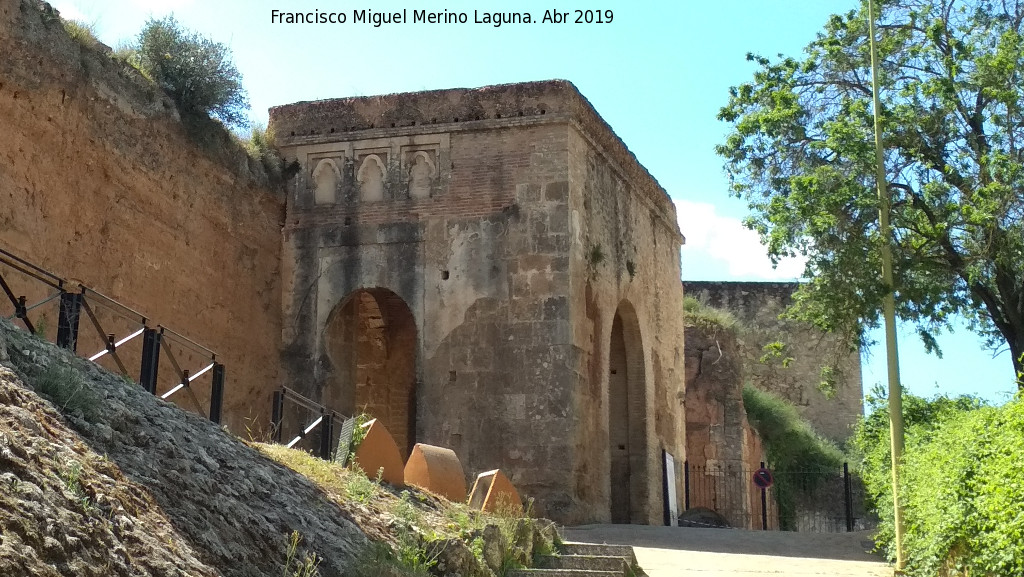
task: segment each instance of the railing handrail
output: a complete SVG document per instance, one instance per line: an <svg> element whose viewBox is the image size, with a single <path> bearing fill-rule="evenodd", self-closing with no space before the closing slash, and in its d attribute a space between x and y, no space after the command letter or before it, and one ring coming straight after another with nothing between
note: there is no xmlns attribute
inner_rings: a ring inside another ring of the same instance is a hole
<svg viewBox="0 0 1024 577"><path fill-rule="evenodd" d="M79 287L83 295L92 295L97 296L100 300L96 303L120 314L125 317L132 316L138 317L138 322L143 325L147 325L148 318L144 315L112 298L79 282ZM130 314L123 314L126 312Z"/></svg>
<svg viewBox="0 0 1024 577"><path fill-rule="evenodd" d="M10 252L0 247L0 255L12 259L19 264L28 267L39 274L50 278L59 285L53 288L62 288L67 281L61 277ZM32 276L36 275L23 270L21 271ZM20 268L10 263L6 263L15 268ZM43 279L36 277L39 280L49 283ZM0 260L7 260L1 257Z"/></svg>

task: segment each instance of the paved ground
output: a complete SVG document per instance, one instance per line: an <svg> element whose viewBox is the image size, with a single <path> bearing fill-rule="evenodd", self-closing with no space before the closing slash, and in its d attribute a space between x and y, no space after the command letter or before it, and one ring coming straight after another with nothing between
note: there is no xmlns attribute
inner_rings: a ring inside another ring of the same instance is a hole
<svg viewBox="0 0 1024 577"><path fill-rule="evenodd" d="M571 541L633 545L640 565L650 577L741 577L768 576L891 577L894 571L879 557L866 552L872 546L867 532L832 534L770 531L766 532L725 529L680 528L632 525L591 525L564 529L564 537Z"/></svg>

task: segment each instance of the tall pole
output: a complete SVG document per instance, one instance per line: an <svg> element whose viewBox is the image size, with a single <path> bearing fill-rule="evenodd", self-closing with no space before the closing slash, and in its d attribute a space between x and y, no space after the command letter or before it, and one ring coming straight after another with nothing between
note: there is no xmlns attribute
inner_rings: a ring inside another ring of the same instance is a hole
<svg viewBox="0 0 1024 577"><path fill-rule="evenodd" d="M890 221L891 199L888 193L883 149L880 110L878 60L875 36L875 14L872 0L868 0L874 125L876 165L876 177L879 201L879 219L881 240L882 278L887 290L883 300L883 314L884 318L888 376L888 400L890 419L892 486L895 524L896 571L901 573L905 568L905 559L903 543L904 531L904 516L899 497L899 470L904 448L904 428L902 410L902 390L899 377L898 354L895 320L895 308L891 243L892 237Z"/></svg>

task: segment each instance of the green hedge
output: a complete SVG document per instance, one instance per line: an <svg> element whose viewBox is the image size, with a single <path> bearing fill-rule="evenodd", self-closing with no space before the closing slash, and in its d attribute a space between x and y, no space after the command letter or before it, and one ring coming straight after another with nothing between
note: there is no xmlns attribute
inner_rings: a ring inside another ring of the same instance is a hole
<svg viewBox="0 0 1024 577"><path fill-rule="evenodd" d="M906 535L904 542L909 574L917 576L952 575L992 576L1024 575L1024 399L1019 398L1001 407L989 407L972 397L925 399L908 395L904 400L907 425L907 442L901 481L901 497L905 506ZM893 537L887 418L884 403L876 403L874 412L861 424L855 443L863 452L865 481L876 500L883 523L879 535L880 543L891 550Z"/></svg>

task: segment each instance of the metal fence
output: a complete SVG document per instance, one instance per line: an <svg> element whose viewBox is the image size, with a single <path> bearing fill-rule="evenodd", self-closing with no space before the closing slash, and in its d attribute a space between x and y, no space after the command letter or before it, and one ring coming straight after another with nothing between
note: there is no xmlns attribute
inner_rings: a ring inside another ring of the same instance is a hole
<svg viewBox="0 0 1024 577"><path fill-rule="evenodd" d="M333 460L340 438L351 437L354 419L347 418L332 410L287 387L282 387L273 394L271 421L272 440L289 448L299 447L328 460Z"/></svg>
<svg viewBox="0 0 1024 577"><path fill-rule="evenodd" d="M771 479L771 485L763 489L755 483L755 473L760 469L736 464L714 464L694 465L684 461L684 503L683 524L724 526L751 529L811 532L843 532L874 528L878 521L868 507L864 485L858 476L851 473L846 462L839 468L813 468L778 470L762 465Z"/></svg>
<svg viewBox="0 0 1024 577"><path fill-rule="evenodd" d="M213 351L163 325L150 326L150 318L81 283L69 281L6 250L0 248L0 286L9 301L9 308L0 297L0 315L24 325L25 329L108 369L134 379L128 366L133 358L139 367L137 382L146 390L166 400L170 399L219 423L221 419L225 377L225 369ZM209 372L210 379L200 379ZM85 332L79 330L84 321Z"/></svg>

